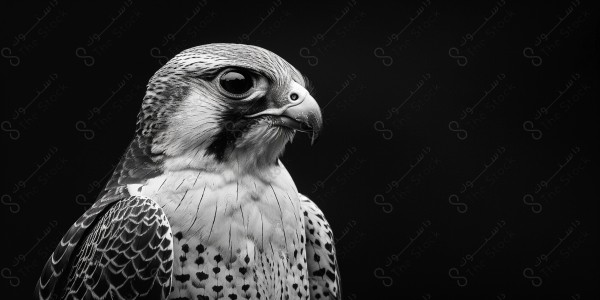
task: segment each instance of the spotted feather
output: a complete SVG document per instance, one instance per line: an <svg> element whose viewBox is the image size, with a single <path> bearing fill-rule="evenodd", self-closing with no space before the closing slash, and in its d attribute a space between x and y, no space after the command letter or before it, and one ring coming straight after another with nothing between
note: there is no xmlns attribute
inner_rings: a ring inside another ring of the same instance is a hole
<svg viewBox="0 0 600 300"><path fill-rule="evenodd" d="M339 266L337 261L333 233L321 210L309 199L305 195L300 195L301 207L304 217L306 236L306 248L310 287L311 299L341 299L341 291Z"/></svg>

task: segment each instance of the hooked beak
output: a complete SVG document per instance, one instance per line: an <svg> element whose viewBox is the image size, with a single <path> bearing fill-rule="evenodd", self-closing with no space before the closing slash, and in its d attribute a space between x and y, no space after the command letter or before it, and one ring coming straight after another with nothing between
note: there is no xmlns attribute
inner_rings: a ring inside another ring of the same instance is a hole
<svg viewBox="0 0 600 300"><path fill-rule="evenodd" d="M250 118L267 115L274 116L275 121L274 126L280 126L290 128L299 131L308 133L311 137L311 146L317 138L322 126L322 118L320 109L315 99L311 96L307 90L296 82L292 82L290 91L286 94L289 103L279 108L271 108L255 114L246 116Z"/></svg>

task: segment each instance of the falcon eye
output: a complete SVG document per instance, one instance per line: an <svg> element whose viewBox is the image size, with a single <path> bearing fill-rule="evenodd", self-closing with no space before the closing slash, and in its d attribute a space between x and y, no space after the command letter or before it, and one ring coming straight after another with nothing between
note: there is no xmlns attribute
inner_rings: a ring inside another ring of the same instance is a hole
<svg viewBox="0 0 600 300"><path fill-rule="evenodd" d="M225 73L219 77L219 84L222 89L226 92L237 98L242 97L254 86L254 82L252 77L250 73L246 71L242 70L232 70Z"/></svg>

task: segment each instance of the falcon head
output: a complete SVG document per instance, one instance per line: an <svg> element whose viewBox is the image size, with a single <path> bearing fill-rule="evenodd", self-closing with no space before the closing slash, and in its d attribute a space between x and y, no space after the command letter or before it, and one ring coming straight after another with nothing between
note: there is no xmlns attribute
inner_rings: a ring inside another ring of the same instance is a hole
<svg viewBox="0 0 600 300"><path fill-rule="evenodd" d="M292 140L296 131L307 132L313 142L316 138L322 125L320 108L307 89L307 82L298 70L276 54L259 47L240 44L208 44L185 50L173 58L150 79L138 119L138 138L145 140L146 150L154 160L161 160L167 168L215 168L221 165L232 165L239 169L259 168L275 164L283 152L286 144Z"/></svg>

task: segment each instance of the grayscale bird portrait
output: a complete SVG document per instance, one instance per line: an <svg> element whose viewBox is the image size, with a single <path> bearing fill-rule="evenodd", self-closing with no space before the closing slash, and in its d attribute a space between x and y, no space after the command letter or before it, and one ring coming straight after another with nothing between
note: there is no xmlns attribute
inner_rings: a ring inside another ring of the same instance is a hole
<svg viewBox="0 0 600 300"><path fill-rule="evenodd" d="M595 195L599 88L600 78L600 11L593 2L580 0L519 2L499 0L460 3L426 0L380 3L352 0L308 3L283 1L247 2L225 1L143 2L132 0L96 3L52 1L4 3L1 57L4 97L0 130L4 154L1 204L4 241L0 269L0 299L170 299L174 300L249 299L281 300L436 299L597 299L600 295L598 253L598 201Z"/></svg>

